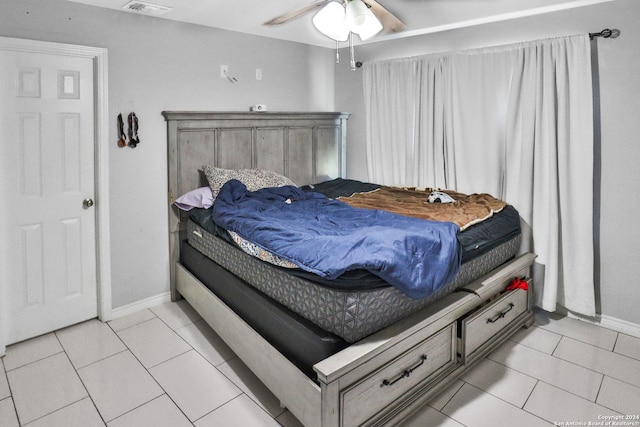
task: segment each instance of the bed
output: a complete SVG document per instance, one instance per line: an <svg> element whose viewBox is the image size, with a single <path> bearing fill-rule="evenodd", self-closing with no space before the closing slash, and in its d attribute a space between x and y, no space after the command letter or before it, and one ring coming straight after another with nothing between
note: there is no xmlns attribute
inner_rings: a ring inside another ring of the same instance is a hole
<svg viewBox="0 0 640 427"><path fill-rule="evenodd" d="M428 299L411 299L393 287L374 285L361 289L337 290L331 285L254 257L233 242L215 235L194 214L178 210L173 203L178 196L208 184L202 172L203 164L233 170L248 168L271 170L288 177L314 194L324 186L328 195L334 182L351 184L344 179L347 113L164 112L168 131L169 184L169 211L172 299L185 298L261 380L306 427L325 427L394 424L408 416L518 329L532 324L531 291L506 289L514 280L533 285L529 279L534 253L513 257L519 244L518 235L505 236L503 241L463 262L455 280ZM337 301L351 301L341 307ZM360 275L354 283L364 281Z"/></svg>

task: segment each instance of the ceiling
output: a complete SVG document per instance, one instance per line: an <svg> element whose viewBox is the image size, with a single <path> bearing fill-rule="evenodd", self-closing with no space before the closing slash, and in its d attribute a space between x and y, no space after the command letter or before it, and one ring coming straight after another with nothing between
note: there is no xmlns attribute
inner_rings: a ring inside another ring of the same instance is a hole
<svg viewBox="0 0 640 427"><path fill-rule="evenodd" d="M262 24L274 17L309 4L312 0L142 0L143 2L172 8L167 12L157 17L161 18L185 22L324 47L335 47L335 42L321 35L313 26L311 22L312 12L296 20L277 26L266 26ZM381 4L405 23L406 29L400 33L387 34L381 33L366 43L372 43L395 38L407 37L492 22L580 7L615 0L378 0ZM121 10L125 13L138 13L121 9L130 0L68 0L79 3L112 9ZM356 45L360 41L355 37Z"/></svg>

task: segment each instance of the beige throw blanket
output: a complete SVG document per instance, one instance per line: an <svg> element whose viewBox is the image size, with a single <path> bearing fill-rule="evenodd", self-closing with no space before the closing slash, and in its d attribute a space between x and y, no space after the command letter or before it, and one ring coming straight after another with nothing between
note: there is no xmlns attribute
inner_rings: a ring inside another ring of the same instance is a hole
<svg viewBox="0 0 640 427"><path fill-rule="evenodd" d="M363 193L356 193L349 197L341 197L337 199L355 207L369 209L379 209L407 216L430 220L454 222L463 230L490 217L504 208L508 204L486 193L468 195L450 190L437 190L445 193L454 199L455 203L430 203L426 200L434 189L430 188L419 189L384 186L376 190Z"/></svg>

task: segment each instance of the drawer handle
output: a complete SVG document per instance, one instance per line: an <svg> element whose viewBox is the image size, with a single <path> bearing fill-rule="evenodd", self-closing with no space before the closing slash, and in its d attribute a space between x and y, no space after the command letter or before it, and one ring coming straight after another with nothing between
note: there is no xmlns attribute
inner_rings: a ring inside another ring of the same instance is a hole
<svg viewBox="0 0 640 427"><path fill-rule="evenodd" d="M492 318L487 319L487 322L485 323L494 323L500 319L505 317L506 314L514 308L514 304L512 303L510 303L508 308L503 311L494 317Z"/></svg>
<svg viewBox="0 0 640 427"><path fill-rule="evenodd" d="M414 366L403 371L399 376L392 380L384 379L379 387L390 386L396 383L402 379L410 376L412 372L424 364L427 359L427 355L420 355L420 361Z"/></svg>

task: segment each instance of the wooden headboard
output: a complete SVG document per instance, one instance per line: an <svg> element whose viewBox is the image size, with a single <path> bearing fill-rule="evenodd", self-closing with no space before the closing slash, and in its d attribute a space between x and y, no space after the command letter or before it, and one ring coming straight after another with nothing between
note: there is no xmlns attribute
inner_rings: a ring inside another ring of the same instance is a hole
<svg viewBox="0 0 640 427"><path fill-rule="evenodd" d="M169 239L172 301L180 298L175 289L175 264L180 258L180 240L185 228L185 214L173 206L174 199L191 190L208 184L200 168L204 165L233 169L255 168L271 170L287 176L299 185L311 184L345 176L346 124L350 113L334 112L195 112L163 111L167 124L168 158Z"/></svg>

